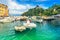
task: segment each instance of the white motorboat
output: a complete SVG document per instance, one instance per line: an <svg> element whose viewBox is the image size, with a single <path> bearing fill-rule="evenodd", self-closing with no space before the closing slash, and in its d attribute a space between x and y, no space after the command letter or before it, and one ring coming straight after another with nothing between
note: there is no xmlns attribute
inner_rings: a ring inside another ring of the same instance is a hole
<svg viewBox="0 0 60 40"><path fill-rule="evenodd" d="M3 19L0 19L0 22L4 22L2 23L6 22L10 22L14 21L14 19L9 17L7 17Z"/></svg>
<svg viewBox="0 0 60 40"><path fill-rule="evenodd" d="M39 19L39 21L37 18L36 20L32 20L32 22L36 22L40 23L43 22L43 19Z"/></svg>
<svg viewBox="0 0 60 40"><path fill-rule="evenodd" d="M22 31L26 30L26 27L22 26L15 26L15 30L18 31L22 32Z"/></svg>
<svg viewBox="0 0 60 40"><path fill-rule="evenodd" d="M31 28L36 28L36 24L33 23L27 24L24 23L24 26L15 26L15 30L18 31L22 32L23 31L27 29L25 28L33 29Z"/></svg>
<svg viewBox="0 0 60 40"><path fill-rule="evenodd" d="M28 24L24 23L23 25L27 28L32 29L32 28L36 28L36 24L32 23Z"/></svg>
<svg viewBox="0 0 60 40"><path fill-rule="evenodd" d="M33 29L31 28L36 28L36 24L34 23L30 23L29 19L28 21L27 19L27 23L23 23L23 24L26 28Z"/></svg>
<svg viewBox="0 0 60 40"><path fill-rule="evenodd" d="M32 29L32 28L36 28L36 24L32 23L31 24L29 20L28 19L27 23L23 23L23 26L15 26L15 30L18 31L22 32L23 31L27 29L27 28Z"/></svg>
<svg viewBox="0 0 60 40"><path fill-rule="evenodd" d="M39 20L37 20L35 21L40 23L44 21L41 19Z"/></svg>
<svg viewBox="0 0 60 40"><path fill-rule="evenodd" d="M39 23L43 22L43 19L39 16L37 16L33 18L32 19L33 22L38 22Z"/></svg>

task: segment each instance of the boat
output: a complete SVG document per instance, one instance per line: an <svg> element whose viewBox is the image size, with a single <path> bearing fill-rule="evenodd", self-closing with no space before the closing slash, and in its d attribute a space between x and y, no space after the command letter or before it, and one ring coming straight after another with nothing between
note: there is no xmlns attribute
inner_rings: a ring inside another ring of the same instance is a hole
<svg viewBox="0 0 60 40"><path fill-rule="evenodd" d="M4 22L2 23L9 22L13 22L14 20L15 19L8 17L4 17L6 18L0 19L0 22Z"/></svg>
<svg viewBox="0 0 60 40"><path fill-rule="evenodd" d="M43 20L40 16L36 16L35 20L34 18L32 18L32 22L36 22L39 23L43 22Z"/></svg>
<svg viewBox="0 0 60 40"><path fill-rule="evenodd" d="M23 24L26 28L33 29L31 28L36 28L36 24L35 23L31 23L28 19L27 22L28 23L23 23Z"/></svg>
<svg viewBox="0 0 60 40"><path fill-rule="evenodd" d="M32 23L28 24L24 23L23 25L27 28L32 29L32 28L36 28L36 24Z"/></svg>
<svg viewBox="0 0 60 40"><path fill-rule="evenodd" d="M27 19L27 23L23 23L23 26L15 26L15 30L18 31L22 32L23 31L27 29L28 28L29 29L36 28L36 24L34 23L30 23L29 19L28 21Z"/></svg>
<svg viewBox="0 0 60 40"><path fill-rule="evenodd" d="M44 21L41 19L40 20L36 20L36 22L41 23Z"/></svg>
<svg viewBox="0 0 60 40"><path fill-rule="evenodd" d="M26 27L22 26L15 26L15 30L18 31L22 32L22 31L26 30Z"/></svg>
<svg viewBox="0 0 60 40"><path fill-rule="evenodd" d="M29 29L36 28L36 24L33 23L27 24L25 22L23 26L15 26L15 30L18 31L22 32L23 31L27 29L28 28Z"/></svg>

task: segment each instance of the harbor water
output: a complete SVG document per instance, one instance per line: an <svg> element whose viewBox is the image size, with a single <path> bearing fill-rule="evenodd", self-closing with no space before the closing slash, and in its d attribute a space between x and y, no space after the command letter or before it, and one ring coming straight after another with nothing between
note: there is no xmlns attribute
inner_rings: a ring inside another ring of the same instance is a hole
<svg viewBox="0 0 60 40"><path fill-rule="evenodd" d="M8 23L0 23L0 40L60 40L60 24L54 21L50 22L45 21L42 23L34 23L38 26L34 29L30 30L28 29L22 32L16 32L14 28L16 26L21 25L22 22L18 21L14 22Z"/></svg>

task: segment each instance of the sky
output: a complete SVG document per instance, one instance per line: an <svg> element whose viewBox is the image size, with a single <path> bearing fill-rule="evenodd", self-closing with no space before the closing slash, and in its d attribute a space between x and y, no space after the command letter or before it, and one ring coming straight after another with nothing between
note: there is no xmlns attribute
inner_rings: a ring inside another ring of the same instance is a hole
<svg viewBox="0 0 60 40"><path fill-rule="evenodd" d="M46 9L49 7L50 7L55 4L60 4L60 0L0 0L0 3L3 4L7 5L9 10L9 14L15 14L16 16L16 14L20 15L25 12L29 10L28 9L36 7L36 5L38 5L43 8Z"/></svg>

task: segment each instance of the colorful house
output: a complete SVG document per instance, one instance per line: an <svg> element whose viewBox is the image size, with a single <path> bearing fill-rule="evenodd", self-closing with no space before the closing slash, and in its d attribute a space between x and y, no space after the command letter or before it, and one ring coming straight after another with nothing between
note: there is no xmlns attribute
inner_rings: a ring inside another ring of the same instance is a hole
<svg viewBox="0 0 60 40"><path fill-rule="evenodd" d="M8 16L8 9L7 5L1 4L0 5L0 17L4 17Z"/></svg>

